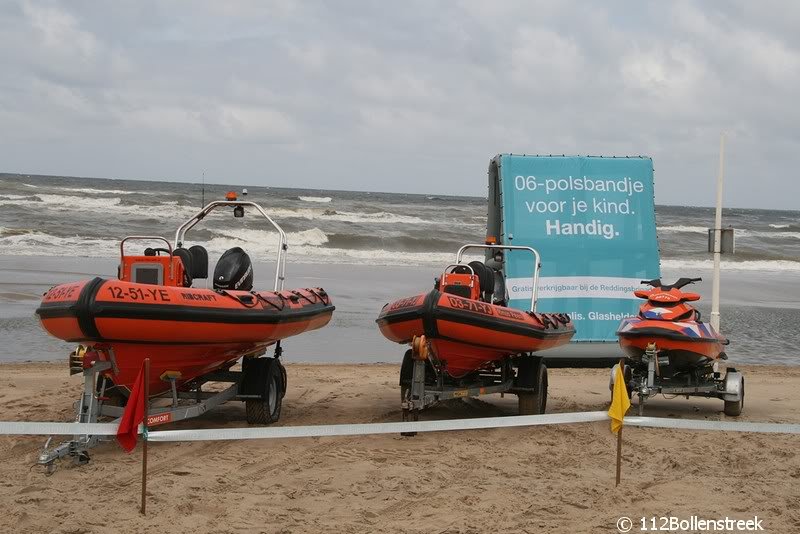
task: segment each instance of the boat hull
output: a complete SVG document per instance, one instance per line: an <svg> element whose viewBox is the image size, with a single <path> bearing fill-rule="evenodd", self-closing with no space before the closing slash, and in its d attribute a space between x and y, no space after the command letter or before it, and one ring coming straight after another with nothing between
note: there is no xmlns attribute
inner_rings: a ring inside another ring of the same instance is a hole
<svg viewBox="0 0 800 534"><path fill-rule="evenodd" d="M677 322L651 320L638 317L631 317L623 320L617 333L620 345L627 357L640 361L650 343L654 343L659 354L669 358L669 366L677 370L706 365L724 356L724 345L727 341L715 331L710 324L695 321Z"/></svg>
<svg viewBox="0 0 800 534"><path fill-rule="evenodd" d="M409 343L415 336L426 335L436 356L450 376L457 378L486 367L494 366L496 362L513 355L540 351L566 344L574 334L574 328L565 314L531 314L518 310L452 295L434 290L428 293L398 300L385 306L376 321L382 334L389 340L399 343Z"/></svg>
<svg viewBox="0 0 800 534"><path fill-rule="evenodd" d="M117 371L110 376L116 385L128 387L133 383L145 357L151 360L151 390L154 394L169 389L169 383L159 379L164 371L179 371L178 386L212 371L230 366L242 356L259 353L279 340L323 327L330 321L334 308L324 290L316 288L276 292L215 291L206 289L157 286L96 278L54 287L46 294L36 312L45 331L57 338L101 349L96 351L100 359L107 359L113 354Z"/></svg>

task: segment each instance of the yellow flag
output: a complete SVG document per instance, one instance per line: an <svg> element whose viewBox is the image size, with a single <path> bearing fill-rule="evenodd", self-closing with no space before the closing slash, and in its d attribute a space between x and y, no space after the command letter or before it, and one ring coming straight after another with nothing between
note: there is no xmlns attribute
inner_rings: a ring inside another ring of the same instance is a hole
<svg viewBox="0 0 800 534"><path fill-rule="evenodd" d="M618 365L616 370L612 396L612 401L608 411L608 414L611 419L611 431L616 434L622 428L624 416L631 405L627 390L625 386L625 382L622 367Z"/></svg>

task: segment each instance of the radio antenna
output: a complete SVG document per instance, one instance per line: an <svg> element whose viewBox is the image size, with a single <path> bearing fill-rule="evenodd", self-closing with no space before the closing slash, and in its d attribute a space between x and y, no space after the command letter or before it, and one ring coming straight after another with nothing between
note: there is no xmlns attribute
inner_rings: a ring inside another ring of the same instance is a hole
<svg viewBox="0 0 800 534"><path fill-rule="evenodd" d="M204 196L204 185L205 183L204 172L203 170L202 177L201 196L201 208L204 207L205 207Z"/></svg>

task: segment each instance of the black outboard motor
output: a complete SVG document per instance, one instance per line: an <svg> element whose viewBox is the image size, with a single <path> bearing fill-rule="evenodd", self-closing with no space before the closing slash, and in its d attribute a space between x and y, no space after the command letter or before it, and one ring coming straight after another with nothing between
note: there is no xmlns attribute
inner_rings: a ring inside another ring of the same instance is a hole
<svg viewBox="0 0 800 534"><path fill-rule="evenodd" d="M253 272L252 263L248 254L241 247L234 247L224 252L217 263L214 273L213 282L214 289L218 289L250 291L253 285Z"/></svg>

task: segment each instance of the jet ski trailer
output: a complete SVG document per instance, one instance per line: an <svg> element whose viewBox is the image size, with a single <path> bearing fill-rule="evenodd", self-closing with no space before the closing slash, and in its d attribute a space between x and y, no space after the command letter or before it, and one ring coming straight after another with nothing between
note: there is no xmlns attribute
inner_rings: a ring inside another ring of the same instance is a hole
<svg viewBox="0 0 800 534"><path fill-rule="evenodd" d="M246 417L249 424L271 424L279 419L288 376L280 360L282 339L326 326L335 310L326 292L320 288L284 290L287 245L284 231L257 203L237 200L235 193L227 193L225 201L212 201L177 229L174 246L160 236L129 236L121 241L118 279L97 279L56 286L46 293L37 313L44 329L53 336L81 344L69 357L70 374L83 374L83 393L75 404L77 423L96 423L103 416L119 421L132 386L146 357L150 362L147 427L151 427L196 417L232 399L246 403ZM279 236L273 291L252 291L252 263L241 248L230 249L220 259L214 272L214 288L192 287L192 280L208 278L208 255L203 247L182 248L186 232L216 209L233 208L234 217L243 217L245 207L263 216ZM88 450L110 436L79 435L51 449L49 438L37 461L52 474L56 460L69 456L77 465L89 461ZM146 249L143 256L125 254L124 243L134 240L161 240L167 248ZM203 388L208 383L223 383L226 387ZM272 345L275 357L262 357ZM241 371L232 369L241 360Z"/></svg>
<svg viewBox="0 0 800 534"><path fill-rule="evenodd" d="M638 414L643 415L646 400L658 394L690 397L698 396L724 400L724 413L729 416L740 416L744 405L744 378L741 372L729 366L723 376L719 370L720 362L729 359L724 349L730 342L710 324L702 320L699 311L689 303L701 299L699 294L682 291L683 287L702 280L698 278L681 278L673 284L665 284L660 279L643 280L642 284L652 286L647 290L635 290L634 295L644 300L637 315L623 319L617 332L619 344L625 355L623 374L629 395L638 394ZM609 388L612 390L618 364L612 368Z"/></svg>

